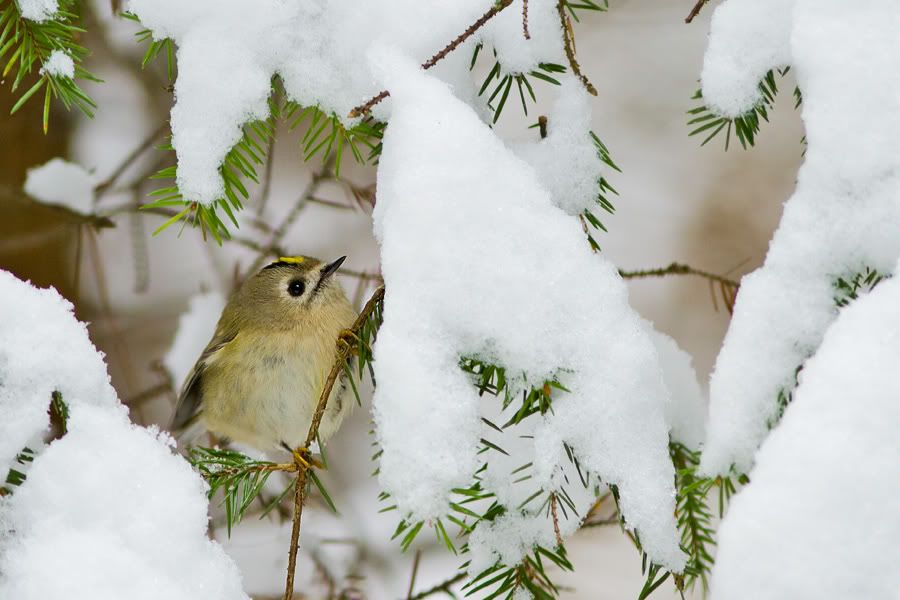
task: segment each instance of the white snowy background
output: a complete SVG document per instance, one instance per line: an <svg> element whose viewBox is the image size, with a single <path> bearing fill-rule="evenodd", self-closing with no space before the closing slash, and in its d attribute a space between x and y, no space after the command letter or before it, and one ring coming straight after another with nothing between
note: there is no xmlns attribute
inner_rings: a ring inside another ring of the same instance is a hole
<svg viewBox="0 0 900 600"><path fill-rule="evenodd" d="M676 261L736 279L761 264L784 201L791 195L801 160L803 128L789 92L793 84L786 78L777 107L753 150L742 151L736 143L724 153L720 138L701 148L699 139L687 137L686 110L696 105L689 97L698 86L712 6L691 25L682 22L691 4L647 0L613 1L608 14L589 14L575 27L581 66L598 88L599 96L591 99L592 127L602 138L623 172L608 175L618 192L615 215L603 218L610 232L598 236L606 258L622 269L660 267ZM116 229L102 231L99 240L110 304L106 309L93 269L83 268L78 302L95 344L106 352L113 385L124 403L165 381L155 365L161 361L177 382L206 341L202 328L210 327L234 278L236 262L246 267L253 254L232 244L218 249L187 229L179 238L174 228L148 240L149 274L147 290L136 293L133 248L125 218ZM303 546L309 550L299 564L301 582L322 581L316 565L328 565L330 576L342 581L350 574L363 578L352 583L372 598L397 598L406 593L413 554L399 555L397 544L389 541L396 517L377 514L377 483L371 475L369 406L355 414L330 445L330 468L326 477L342 515L338 520L315 500L304 520ZM146 135L158 127L169 107L161 90L149 96L133 71L109 57L118 53L137 60L130 26L106 21L114 52L99 52L91 66L107 83L88 87L100 107L94 121L74 116L75 132L68 158L90 172L78 171L77 206L91 207L90 186L107 176ZM630 304L692 355L701 381L706 383L730 318L720 303L716 311L707 282L693 276L628 282ZM576 573L558 575L570 598L619 598L636 596L642 582L639 556L616 528L594 528L579 532L567 543ZM347 254L349 269L371 272L379 268L371 215L357 207L346 211L309 203L283 242L291 251L329 258ZM281 592L289 526L250 519L227 539L223 528L215 535L240 568L246 592L257 597L277 596ZM283 217L311 177L310 167L298 159L297 134L284 132L278 139L268 211L274 223ZM557 90L540 84L537 104L527 121L511 99L497 129L503 136L524 142L535 138L525 125L551 109ZM423 554L416 587L422 589L451 575L459 561L422 534ZM166 424L173 406L171 394L161 393L131 406L131 419L143 424ZM362 187L374 181L374 170L352 167L347 161L345 175ZM344 189L328 183L317 195L353 206ZM34 196L56 204L52 189L25 189ZM363 298L354 279L344 278L349 295ZM128 200L128 194L111 194L102 200L110 205ZM128 173L136 175L156 160L152 154ZM667 584L654 597L675 597ZM75 167L52 162L54 173ZM146 235L161 221L149 216ZM206 318L184 320L188 309ZM96 13L108 15L108 5L97 3Z"/></svg>

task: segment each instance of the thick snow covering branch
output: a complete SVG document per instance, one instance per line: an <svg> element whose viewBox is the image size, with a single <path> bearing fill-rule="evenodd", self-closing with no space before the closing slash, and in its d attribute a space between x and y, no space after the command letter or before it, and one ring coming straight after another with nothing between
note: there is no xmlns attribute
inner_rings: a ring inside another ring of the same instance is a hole
<svg viewBox="0 0 900 600"><path fill-rule="evenodd" d="M74 318L71 305L52 289L40 290L0 270L0 468L4 474L13 455L27 445L37 453L22 485L13 487L13 494L0 499L0 597L28 600L57 597L81 599L145 598L246 600L238 570L217 544L207 538L207 502L204 482L183 459L173 453L171 438L131 424L109 381L102 355L90 344L85 326ZM69 407L68 433L44 448L40 436L48 427L47 411L52 392L58 390Z"/></svg>
<svg viewBox="0 0 900 600"><path fill-rule="evenodd" d="M4 476L18 453L26 446L36 449L40 447L42 435L50 428L48 409L53 391L60 391L65 402L73 409L81 405L94 404L111 407L119 403L110 383L103 357L90 342L85 325L74 318L72 305L53 288L39 289L19 280L9 272L0 270L0 472Z"/></svg>
<svg viewBox="0 0 900 600"><path fill-rule="evenodd" d="M289 97L304 106L316 106L342 118L359 102L379 91L363 57L375 41L387 40L421 62L435 55L493 5L492 0L457 0L453 2L412 0L361 3L355 0L259 0L250 7L244 0L131 0L129 7L157 39L172 38L177 44L178 76L175 85L176 101L171 113L172 139L178 158L177 183L185 198L209 204L225 192L218 169L227 153L242 137L241 125L250 120L267 118L272 76L279 75ZM530 40L523 37L522 0L517 0L454 52L442 59L433 72L453 86L455 95L474 104L477 99L468 66L473 47L479 40L495 50L506 72L527 73L542 63L564 63L563 34L554 0L530 0L528 14ZM384 117L388 106L377 106L374 115Z"/></svg>
<svg viewBox="0 0 900 600"><path fill-rule="evenodd" d="M761 98L758 85L768 71L774 68L789 65L791 60L790 41L793 7L796 0L728 0L716 9L712 18L712 30L702 72L701 79L704 101L715 110L728 117L737 117L749 111Z"/></svg>
<svg viewBox="0 0 900 600"><path fill-rule="evenodd" d="M626 288L611 264L591 252L577 221L558 208L532 168L514 155L468 106L454 97L446 84L422 72L413 62L382 48L372 56L394 101L378 174L379 200L374 213L374 230L381 245L382 267L386 285L385 318L375 349L375 420L383 451L379 479L403 511L421 519L445 515L451 488L468 485L479 464L477 449L482 432L478 392L459 366L460 356L474 356L504 366L510 374L525 374L520 386L558 376L569 392L555 395L553 409L533 430L533 486L547 490L558 489L566 442L575 450L583 467L619 488L623 512L653 560L677 571L684 565L673 517L673 471L667 449L669 430L665 416L668 397L656 353L643 323L628 305ZM535 532L500 521L492 525L498 533L485 543L514 549L497 553L513 563L529 545L515 542L535 538Z"/></svg>
<svg viewBox="0 0 900 600"><path fill-rule="evenodd" d="M793 67L803 94L803 110L808 146L794 196L788 201L763 267L743 279L730 328L710 382L710 428L702 465L707 474L723 473L733 465L744 473L751 467L754 453L777 415L777 395L794 387L796 369L815 352L827 327L837 317L834 282L870 267L886 274L900 255L900 81L894 74L900 69L900 4L887 0L854 4L852 8L838 0L784 2L729 0L716 10L704 72L704 97L716 106L745 111L752 103L747 94L748 81L773 67L788 61ZM790 40L789 56L784 55L785 38ZM757 37L756 31L771 32Z"/></svg>
<svg viewBox="0 0 900 600"><path fill-rule="evenodd" d="M808 361L795 396L784 417L759 450L749 485L734 498L721 528L718 554L712 576L712 596L716 599L743 600L881 598L896 598L900 583L897 559L900 554L900 512L896 508L900 487L900 436L896 435L900 417L900 379L896 376L900 355L900 280L895 276L842 311L836 322L829 328L816 355Z"/></svg>
<svg viewBox="0 0 900 600"><path fill-rule="evenodd" d="M178 157L178 186L187 199L209 203L224 194L218 169L227 153L242 136L241 125L249 120L267 118L272 76L279 75L290 98L305 106L319 106L342 117L364 98L378 92L362 56L375 38L390 39L423 60L439 50L491 6L490 0L462 0L450 3L414 0L386 3L361 3L354 0L312 0L301 2L282 0L259 0L251 6L242 0L131 0L130 7L158 39L170 37L177 43L178 77L175 85L176 101L171 114L173 141ZM464 51L437 69L454 81L460 94L472 93L467 69L470 52ZM408 26L412 23L427 23L427 26Z"/></svg>
<svg viewBox="0 0 900 600"><path fill-rule="evenodd" d="M16 0L21 14L23 18L39 23L44 22L52 18L57 12L59 8L57 0Z"/></svg>
<svg viewBox="0 0 900 600"><path fill-rule="evenodd" d="M514 152L526 161L535 170L543 185L550 193L555 204L571 215L581 215L586 209L597 208L598 181L608 168L604 165L590 136L591 116L588 93L576 77L565 77L563 81L557 98L550 113L548 121L548 134L546 139L531 143L520 144L513 147Z"/></svg>

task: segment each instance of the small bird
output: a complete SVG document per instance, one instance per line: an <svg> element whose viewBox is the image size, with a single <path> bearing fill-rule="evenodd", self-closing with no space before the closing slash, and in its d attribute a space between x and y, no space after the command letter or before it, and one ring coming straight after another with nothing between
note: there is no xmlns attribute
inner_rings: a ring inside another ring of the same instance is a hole
<svg viewBox="0 0 900 600"><path fill-rule="evenodd" d="M215 434L260 450L288 449L297 460L304 461L309 449L302 448L327 377L335 360L338 340L357 317L342 288L333 276L346 256L327 264L310 256L281 257L247 279L229 300L218 322L214 335L189 374L182 388L171 427L173 431L182 430L198 422ZM325 441L334 433L351 410L353 403L347 396L346 380L342 375L332 391L318 431L320 440Z"/></svg>

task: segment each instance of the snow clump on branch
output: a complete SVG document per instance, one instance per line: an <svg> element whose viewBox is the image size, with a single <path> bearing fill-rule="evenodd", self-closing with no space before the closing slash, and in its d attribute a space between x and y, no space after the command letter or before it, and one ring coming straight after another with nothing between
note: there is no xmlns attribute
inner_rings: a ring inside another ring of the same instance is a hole
<svg viewBox="0 0 900 600"><path fill-rule="evenodd" d="M385 319L375 346L375 412L378 438L383 448L379 478L403 511L420 520L445 515L451 489L468 485L480 465L479 438L492 436L482 423L477 389L459 366L460 356L472 356L504 366L522 388L557 377L568 392L553 391L553 411L533 420L531 452L515 454L523 463L532 461L530 489L557 491L563 484L563 465L568 464L564 443L573 449L583 469L618 487L625 522L639 533L642 545L654 561L678 572L684 564L674 520L674 472L668 453L669 428L665 417L669 398L656 352L644 324L628 305L626 287L611 263L591 251L577 220L559 209L534 170L514 155L468 106L454 97L446 84L422 72L414 63L386 49L373 54L373 60L394 99L378 175L379 200L374 213L375 233L381 245L382 267L386 286ZM546 524L538 529L514 512L491 525L496 534L472 536L473 568L490 566L492 553L514 563L535 543L553 543L553 530ZM594 500L589 493L578 511L584 515ZM571 533L578 525L577 520L562 533Z"/></svg>

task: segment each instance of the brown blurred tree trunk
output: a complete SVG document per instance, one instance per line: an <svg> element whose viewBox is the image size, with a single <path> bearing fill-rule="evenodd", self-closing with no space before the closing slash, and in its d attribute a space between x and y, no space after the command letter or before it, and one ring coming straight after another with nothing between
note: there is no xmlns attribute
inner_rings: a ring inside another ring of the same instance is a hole
<svg viewBox="0 0 900 600"><path fill-rule="evenodd" d="M42 287L52 285L68 298L75 299L74 271L80 225L73 222L60 212L33 202L22 191L27 169L41 164L54 157L66 155L71 130L67 112L55 111L50 120L51 126L46 136L42 131L41 118L42 104L37 97L28 102L13 116L8 113L21 91L11 94L7 83L0 86L0 269L7 270Z"/></svg>

